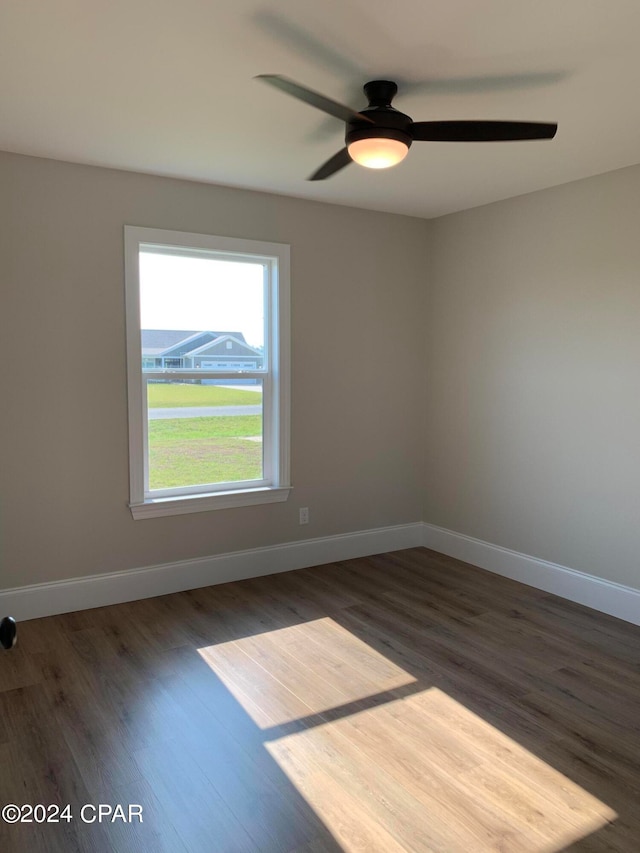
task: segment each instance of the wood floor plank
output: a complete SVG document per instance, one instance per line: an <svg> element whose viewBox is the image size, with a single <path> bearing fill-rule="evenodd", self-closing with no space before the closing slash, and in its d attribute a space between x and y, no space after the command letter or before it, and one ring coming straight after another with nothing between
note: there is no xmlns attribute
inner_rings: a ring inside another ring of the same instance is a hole
<svg viewBox="0 0 640 853"><path fill-rule="evenodd" d="M555 630L550 631L538 624L522 612L509 615L495 613L474 618L473 623L480 632L490 631L503 639L514 651L531 650L541 659L553 664L557 664L557 668L580 665L588 667L591 672L609 677L615 681L618 689L628 683L631 693L636 692L638 674L636 668L615 657L600 646L587 641L583 641L563 630L563 626L559 624Z"/></svg>
<svg viewBox="0 0 640 853"><path fill-rule="evenodd" d="M257 853L260 848L232 812L190 754L177 743L167 742L161 751L153 747L148 747L134 751L134 758L174 829L189 853L205 853L213 848L222 851L241 851L245 853Z"/></svg>
<svg viewBox="0 0 640 853"><path fill-rule="evenodd" d="M545 740L550 736L545 720L539 720L534 713L522 711L517 701L521 691L516 691L515 699L496 690L492 690L491 685L485 683L482 674L478 674L453 660L451 670L412 647L408 639L401 640L393 636L388 625L381 625L356 612L355 608L349 608L339 615L341 623L369 642L375 648L388 655L407 670L416 674L424 687L438 687L477 713L485 716L517 738L536 740Z"/></svg>
<svg viewBox="0 0 640 853"><path fill-rule="evenodd" d="M0 825L0 845L14 853L220 853L335 853L339 851L475 853L639 852L640 836L640 628L422 548L406 550L23 623L16 650L0 655L0 803L70 803L76 811L83 803L140 803L144 824Z"/></svg>
<svg viewBox="0 0 640 853"><path fill-rule="evenodd" d="M363 774L363 756L352 741L341 737L336 730L319 728L308 730L270 744L270 752L282 766L289 767L289 776L295 778L293 767L317 767L331 777L338 798L345 789L356 797L361 807L375 820L406 850L445 850L453 845L468 841L469 835L460 838L456 828L451 829L445 821L424 821L424 806L407 790L395 783L393 776L378 766ZM328 815L326 801L320 799L318 805L321 815Z"/></svg>
<svg viewBox="0 0 640 853"><path fill-rule="evenodd" d="M89 850L107 850L108 836L102 824L89 828L79 820L80 808L92 800L80 771L56 721L50 717L46 695L40 685L36 685L0 693L0 715L5 719L9 737L7 762L0 777L0 788L3 804L10 803L20 806L24 804L57 804L62 807L69 803L74 820L48 824L21 824L15 827L2 825L3 835L9 839L7 849L15 849L16 844L24 845L23 850L36 849L59 851Z"/></svg>
<svg viewBox="0 0 640 853"><path fill-rule="evenodd" d="M178 738L182 748L190 752L199 767L235 815L263 845L272 837L267 849L292 849L322 834L323 826L309 806L300 797L292 797L288 780L278 765L269 758L262 734L237 704L226 715L220 708L220 693L216 692L214 701L211 689L211 679L194 681L188 677L183 681L182 673L162 682L165 688L180 693L182 716L176 719L176 725L182 733Z"/></svg>
<svg viewBox="0 0 640 853"><path fill-rule="evenodd" d="M583 815L588 814L609 820L615 817L613 810L574 782L567 776L478 715L474 713L442 691L436 689L411 697L405 701L399 714L406 720L412 711L416 716L415 727L432 731L442 730L442 737L455 741L455 747L474 757L471 769L481 766L496 767L533 791L561 806L568 821L581 820ZM563 745L557 741L549 742L548 749L558 751ZM395 713L392 705L389 712ZM469 767L462 767L462 773Z"/></svg>
<svg viewBox="0 0 640 853"><path fill-rule="evenodd" d="M524 809L513 815L504 807L496 806L478 791L469 797L469 774L478 768L460 773L459 769L442 754L432 749L428 730L420 740L400 735L398 726L387 726L382 729L380 720L365 719L343 720L336 733L343 738L338 743L342 752L347 749L345 742L356 747L366 756L367 762L379 767L376 776L383 770L425 810L436 817L439 827L446 826L449 834L446 844L481 850L499 849L506 844L513 845L518 836L522 837L522 849L534 849L542 843L543 837L533 825L526 827ZM372 733L378 728L378 740L373 744Z"/></svg>
<svg viewBox="0 0 640 853"><path fill-rule="evenodd" d="M315 713L314 707L303 700L275 675L269 672L234 643L228 643L218 647L209 647L202 652L204 658L214 672L231 692L239 703L250 715L259 727L265 728L282 723L304 718ZM279 673L286 678L283 666ZM287 678L291 686L291 678Z"/></svg>

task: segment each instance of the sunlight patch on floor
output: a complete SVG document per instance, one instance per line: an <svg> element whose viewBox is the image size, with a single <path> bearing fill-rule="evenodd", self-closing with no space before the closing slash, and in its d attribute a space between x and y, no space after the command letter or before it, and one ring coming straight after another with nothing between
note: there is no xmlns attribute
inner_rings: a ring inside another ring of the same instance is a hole
<svg viewBox="0 0 640 853"><path fill-rule="evenodd" d="M199 649L198 652L257 725L264 729L346 706L355 711L350 704L366 701L377 694L414 684L416 679L328 617L324 617L273 631Z"/></svg>
<svg viewBox="0 0 640 853"><path fill-rule="evenodd" d="M505 850L521 853L556 853L616 820L617 813L552 766L527 748L469 709L438 687L420 681L328 617L199 649L199 653L263 733L265 748L346 851L379 851L385 853L433 849L459 853ZM548 750L551 742L540 745Z"/></svg>
<svg viewBox="0 0 640 853"><path fill-rule="evenodd" d="M618 817L610 807L439 689L431 687L411 697L374 708L267 743L265 747L346 851L440 849L462 853L503 850L553 853L607 825Z"/></svg>

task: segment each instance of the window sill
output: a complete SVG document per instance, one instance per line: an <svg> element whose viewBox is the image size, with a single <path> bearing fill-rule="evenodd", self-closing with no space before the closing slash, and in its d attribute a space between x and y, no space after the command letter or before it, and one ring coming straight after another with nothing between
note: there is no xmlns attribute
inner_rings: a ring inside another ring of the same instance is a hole
<svg viewBox="0 0 640 853"><path fill-rule="evenodd" d="M286 501L292 487L265 487L262 488L212 493L195 496L191 495L178 497L147 499L143 503L129 504L132 515L135 520L149 518L210 511L213 510Z"/></svg>

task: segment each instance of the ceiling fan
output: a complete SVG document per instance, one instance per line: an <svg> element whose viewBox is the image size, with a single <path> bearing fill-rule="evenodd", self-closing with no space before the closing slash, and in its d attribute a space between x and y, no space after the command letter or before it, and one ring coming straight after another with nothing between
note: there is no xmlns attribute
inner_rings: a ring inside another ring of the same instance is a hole
<svg viewBox="0 0 640 853"><path fill-rule="evenodd" d="M345 146L308 178L313 181L327 179L352 162L374 169L389 168L405 158L413 141L457 142L478 142L550 139L556 135L557 123L467 120L459 121L431 121L415 122L408 116L395 109L391 103L398 90L396 83L384 79L367 82L363 87L369 106L358 112L280 75L257 76L257 78L294 97L345 122Z"/></svg>

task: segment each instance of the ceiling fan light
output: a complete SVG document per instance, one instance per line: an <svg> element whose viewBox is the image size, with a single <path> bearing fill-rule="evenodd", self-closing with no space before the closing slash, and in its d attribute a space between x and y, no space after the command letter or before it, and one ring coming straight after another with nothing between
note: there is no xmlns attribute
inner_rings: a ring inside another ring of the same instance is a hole
<svg viewBox="0 0 640 853"><path fill-rule="evenodd" d="M351 142L348 146L348 152L353 161L368 168L377 169L382 169L391 167L402 161L407 155L409 148L407 144L399 140L379 137L371 137Z"/></svg>

